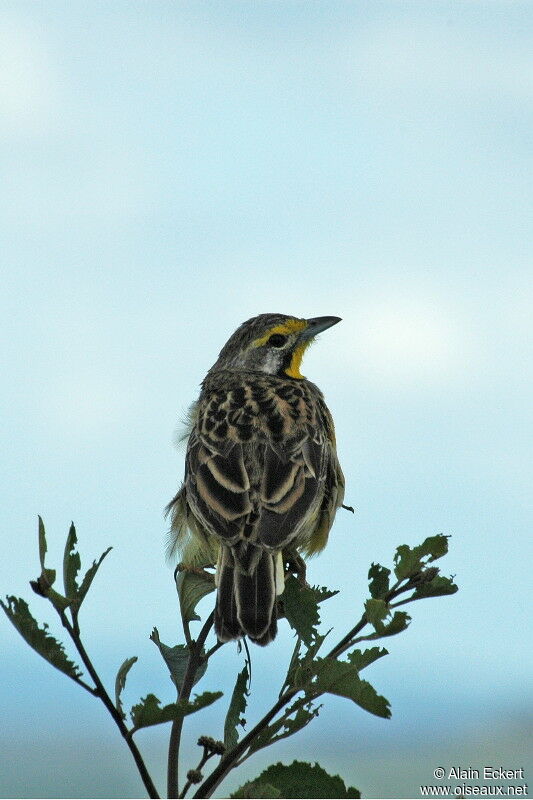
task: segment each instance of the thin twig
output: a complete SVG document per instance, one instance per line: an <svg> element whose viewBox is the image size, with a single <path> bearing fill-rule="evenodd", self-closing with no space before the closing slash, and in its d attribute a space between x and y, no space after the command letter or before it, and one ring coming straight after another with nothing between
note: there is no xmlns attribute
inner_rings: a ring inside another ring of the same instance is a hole
<svg viewBox="0 0 533 800"><path fill-rule="evenodd" d="M199 787L193 797L197 799L210 797L212 793L233 768L244 761L248 756L241 758L257 735L263 731L284 707L300 692L301 688L289 688L281 694L278 700L249 733L239 741L235 747L224 755L218 765ZM331 650L327 655L328 658L336 658L355 644L354 639L369 622L365 613L354 627ZM389 604L391 600L403 593L416 587L416 577L411 577L405 586L401 586L402 580L398 580L383 599L385 603ZM314 699L320 696L321 692L314 695Z"/></svg>
<svg viewBox="0 0 533 800"><path fill-rule="evenodd" d="M284 713L275 723L283 723L288 720L290 716L299 710L311 701L317 699L323 693L317 693L313 695L304 695L293 703L290 708L286 709ZM291 734L286 733L278 735L270 740L260 747L252 750L251 748L234 764L234 768L238 767L246 761L249 757L265 747L269 746Z"/></svg>
<svg viewBox="0 0 533 800"><path fill-rule="evenodd" d="M206 661L218 650L225 644L225 642L217 641L217 643L207 651L205 655L205 659Z"/></svg>
<svg viewBox="0 0 533 800"><path fill-rule="evenodd" d="M368 623L366 612L353 629L328 653L327 657L337 657L343 653L356 643L367 638L354 639ZM389 604L391 600L400 595L415 588L417 584L417 576L412 576L404 586L401 586L402 581L398 580L391 588L382 600L390 607L393 607L410 602L412 597L393 605Z"/></svg>
<svg viewBox="0 0 533 800"><path fill-rule="evenodd" d="M204 751L201 759L195 771L199 773L209 758L216 754L213 751L209 752L207 748L204 747ZM183 790L179 798L185 798L189 788L193 785L193 781L188 777L187 781L184 786ZM197 779L195 782L199 782Z"/></svg>
<svg viewBox="0 0 533 800"><path fill-rule="evenodd" d="M227 775L238 763L245 752L253 740L302 689L296 688L289 688L280 695L278 700L249 733L239 741L235 747L224 755L217 766L201 785L193 796L195 798L208 798ZM349 647L351 639L368 623L364 614L359 623L329 653L327 657L334 657Z"/></svg>
<svg viewBox="0 0 533 800"><path fill-rule="evenodd" d="M240 757L245 751L253 740L272 720L283 708L301 689L290 689L285 692L274 705L248 734L239 741L236 746L221 758L221 760L217 766L201 785L193 796L193 798L208 798L216 788L231 770Z"/></svg>
<svg viewBox="0 0 533 800"><path fill-rule="evenodd" d="M68 632L83 662L95 685L94 689L89 689L95 696L99 697L111 715L131 752L142 780L150 798L160 798L158 793L149 774L143 759L125 724L121 714L115 706L108 694L84 647L79 634L79 628L72 625L64 612L59 612L62 624Z"/></svg>
<svg viewBox="0 0 533 800"><path fill-rule="evenodd" d="M212 612L204 624L196 641L191 641L189 657L182 685L178 695L178 700L188 700L192 690L196 673L206 656L202 657L202 649L214 621L214 612ZM169 798L179 798L179 751L184 717L183 715L173 720L169 744L168 758L167 785Z"/></svg>

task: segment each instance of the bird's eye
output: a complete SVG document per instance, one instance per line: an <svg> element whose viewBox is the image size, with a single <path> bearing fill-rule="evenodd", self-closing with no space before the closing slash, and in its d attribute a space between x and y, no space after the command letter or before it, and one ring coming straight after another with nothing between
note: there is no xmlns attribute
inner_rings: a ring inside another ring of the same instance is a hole
<svg viewBox="0 0 533 800"><path fill-rule="evenodd" d="M287 341L287 337L281 334L272 334L268 340L268 345L278 348L283 347Z"/></svg>

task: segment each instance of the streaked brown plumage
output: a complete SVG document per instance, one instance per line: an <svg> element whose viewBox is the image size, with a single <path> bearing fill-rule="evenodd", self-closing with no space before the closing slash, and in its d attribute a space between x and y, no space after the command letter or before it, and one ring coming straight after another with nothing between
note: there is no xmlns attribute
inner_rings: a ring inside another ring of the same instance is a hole
<svg viewBox="0 0 533 800"><path fill-rule="evenodd" d="M300 374L299 368L305 349L315 335L340 320L331 317L303 320L278 314L256 316L239 327L221 351L220 356L204 380L199 400L192 409L183 486L169 505L172 521L172 546L180 549L183 562L192 566L211 561L217 555L217 596L214 627L220 640L225 641L247 635L256 643L265 645L275 637L277 628L276 598L283 590L284 562L297 554L310 555L324 548L335 514L343 499L344 479L336 455L333 421L319 389Z"/></svg>

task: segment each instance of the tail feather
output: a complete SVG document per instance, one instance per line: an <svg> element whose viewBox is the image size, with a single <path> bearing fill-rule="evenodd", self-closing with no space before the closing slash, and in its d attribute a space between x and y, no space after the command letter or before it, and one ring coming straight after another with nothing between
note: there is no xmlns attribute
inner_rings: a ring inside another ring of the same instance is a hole
<svg viewBox="0 0 533 800"><path fill-rule="evenodd" d="M234 587L234 560L230 548L222 546L217 569L217 596L214 621L215 631L219 640L224 642L240 638L244 634L237 616L237 608Z"/></svg>
<svg viewBox="0 0 533 800"><path fill-rule="evenodd" d="M276 606L276 587L277 579L276 566L277 554L249 545L256 552L243 559L243 554L226 546L222 547L223 552L219 567L217 602L215 612L215 630L219 639L225 641L246 635L257 644L265 645L274 639L277 631Z"/></svg>
<svg viewBox="0 0 533 800"><path fill-rule="evenodd" d="M271 642L276 637L277 631L277 617L276 612L274 609L270 623L264 634L260 637L256 638L250 636L250 639L255 643L261 646L265 646Z"/></svg>

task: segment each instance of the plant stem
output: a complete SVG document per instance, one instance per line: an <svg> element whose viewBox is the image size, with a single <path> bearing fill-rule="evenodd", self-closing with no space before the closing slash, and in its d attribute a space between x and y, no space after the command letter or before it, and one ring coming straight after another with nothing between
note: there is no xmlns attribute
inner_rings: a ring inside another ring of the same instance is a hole
<svg viewBox="0 0 533 800"><path fill-rule="evenodd" d="M212 612L204 624L196 641L191 641L190 648L190 653L182 685L178 695L178 700L188 700L192 690L196 673L202 661L202 649L209 632L213 624L214 612ZM167 786L169 798L179 798L179 751L184 717L180 716L173 721L170 736L168 757Z"/></svg>
<svg viewBox="0 0 533 800"><path fill-rule="evenodd" d="M351 646L357 642L352 641L368 623L368 621L365 613L354 628L328 653L327 657L337 657L347 650ZM403 593L413 590L416 586L415 577L411 577L404 586L400 586L402 581L397 581L383 599L386 604L393 607L410 602L414 598L408 598L403 601L391 605L390 601Z"/></svg>
<svg viewBox="0 0 533 800"><path fill-rule="evenodd" d="M224 755L218 765L200 786L193 797L197 799L210 797L212 793L227 775L240 761L245 761L241 757L253 740L298 693L301 688L288 688L280 696L278 700L267 713L245 737L237 743L235 747ZM352 646L357 635L368 623L366 612L354 627L331 650L327 655L328 658L336 658ZM412 578L406 585L400 588L401 581L397 581L383 599L388 605L390 600L405 592L413 589Z"/></svg>
<svg viewBox="0 0 533 800"><path fill-rule="evenodd" d="M131 752L144 785L150 798L160 798L158 793L149 774L143 759L124 722L122 716L113 703L101 681L82 643L79 633L79 629L75 629L63 611L60 616L63 625L68 632L83 662L96 687L90 690L95 696L99 697L111 715Z"/></svg>
<svg viewBox="0 0 533 800"><path fill-rule="evenodd" d="M352 640L366 625L368 623L367 618L365 613L354 628L350 630L348 634L336 645L332 649L327 655L328 658L335 658L342 654L347 649L351 646Z"/></svg>
<svg viewBox="0 0 533 800"><path fill-rule="evenodd" d="M290 708L287 708L282 716L277 720L276 724L285 722L289 717L312 700L320 697L320 693L313 695L304 695L293 703ZM248 759L252 755L260 749L271 745L283 738L285 738L291 734L286 733L278 735L270 741L266 742L261 748L249 749L239 760L235 762L234 767L238 767Z"/></svg>
<svg viewBox="0 0 533 800"><path fill-rule="evenodd" d="M213 752L209 752L205 747L204 750L203 755L197 767L196 766L196 771L200 772L205 764L214 754ZM181 798L185 798L186 794L192 784L192 782L189 778L186 783L180 796Z"/></svg>
<svg viewBox="0 0 533 800"><path fill-rule="evenodd" d="M287 688L280 696L278 700L267 713L247 735L230 751L224 755L217 766L201 785L193 796L195 798L208 798L226 776L233 769L252 741L299 692L300 688ZM348 648L353 637L368 623L364 614L359 623L329 652L327 657L335 657Z"/></svg>
<svg viewBox="0 0 533 800"><path fill-rule="evenodd" d="M257 734L261 732L272 720L278 713L300 690L299 688L287 690L267 713L247 735L240 740L234 748L223 756L217 766L204 782L199 787L193 798L208 798L235 765L238 760L251 743Z"/></svg>

